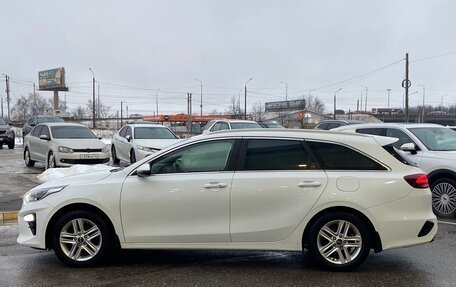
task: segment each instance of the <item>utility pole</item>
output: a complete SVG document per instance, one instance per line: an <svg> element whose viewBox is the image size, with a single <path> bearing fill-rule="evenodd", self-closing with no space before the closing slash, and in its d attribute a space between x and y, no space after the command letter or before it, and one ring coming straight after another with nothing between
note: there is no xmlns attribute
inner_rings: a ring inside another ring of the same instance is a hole
<svg viewBox="0 0 456 287"><path fill-rule="evenodd" d="M97 98L98 103L97 108L98 106L97 112L98 118L101 118L100 109L101 111L100 107L101 103L100 102L100 85L98 82L98 100Z"/></svg>
<svg viewBox="0 0 456 287"><path fill-rule="evenodd" d="M92 104L92 110L93 124L93 128L96 128L96 124L95 117L96 119L95 108L95 77L93 72L91 68L89 66L89 70L92 72L93 78L93 83L92 81L93 86L92 97L93 95Z"/></svg>
<svg viewBox="0 0 456 287"><path fill-rule="evenodd" d="M421 122L424 123L425 109L425 86L421 84L417 85L420 86L423 88L423 95L422 99L423 97L422 104L422 111Z"/></svg>
<svg viewBox="0 0 456 287"><path fill-rule="evenodd" d="M33 113L31 114L36 115L36 90L35 83L33 83L33 102L32 111Z"/></svg>
<svg viewBox="0 0 456 287"><path fill-rule="evenodd" d="M158 93L160 89L159 87L156 92L156 115L158 116L159 115L158 106Z"/></svg>
<svg viewBox="0 0 456 287"><path fill-rule="evenodd" d="M390 95L391 89L389 88L387 89L388 95L388 99L387 104L388 102L387 106L389 109L390 105Z"/></svg>
<svg viewBox="0 0 456 287"><path fill-rule="evenodd" d="M1 117L3 118L4 117L3 110L3 96L1 96Z"/></svg>
<svg viewBox="0 0 456 287"><path fill-rule="evenodd" d="M341 90L343 89L341 88L340 88L334 92L334 113L333 118L335 121L336 117L336 93Z"/></svg>
<svg viewBox="0 0 456 287"><path fill-rule="evenodd" d="M408 123L409 121L409 88L411 85L411 83L409 79L409 56L407 52L406 54L406 63L405 69L406 67L405 74L405 80L402 81L402 87L405 88L405 122Z"/></svg>
<svg viewBox="0 0 456 287"><path fill-rule="evenodd" d="M363 103L363 91L361 91L360 100L360 110L358 111L362 111Z"/></svg>
<svg viewBox="0 0 456 287"><path fill-rule="evenodd" d="M123 101L121 101L121 108L120 112L121 124L121 128L123 125Z"/></svg>
<svg viewBox="0 0 456 287"><path fill-rule="evenodd" d="M200 96L200 116L204 115L203 114L203 88L202 81L198 79L195 79L200 82L200 89L201 87Z"/></svg>
<svg viewBox="0 0 456 287"><path fill-rule="evenodd" d="M7 75L5 75L6 83L6 90L5 90L7 95L6 102L7 100L7 105L8 119L8 123L11 119L10 114L10 96L9 92L10 94L9 83L9 76Z"/></svg>
<svg viewBox="0 0 456 287"><path fill-rule="evenodd" d="M357 101L357 111L359 111L359 98Z"/></svg>
<svg viewBox="0 0 456 287"><path fill-rule="evenodd" d="M188 136L189 138L191 134L192 122L192 93L187 93L187 126Z"/></svg>
<svg viewBox="0 0 456 287"><path fill-rule="evenodd" d="M288 89L288 84L284 82L281 81L280 83L284 84L286 89L285 98L286 102L287 101Z"/></svg>

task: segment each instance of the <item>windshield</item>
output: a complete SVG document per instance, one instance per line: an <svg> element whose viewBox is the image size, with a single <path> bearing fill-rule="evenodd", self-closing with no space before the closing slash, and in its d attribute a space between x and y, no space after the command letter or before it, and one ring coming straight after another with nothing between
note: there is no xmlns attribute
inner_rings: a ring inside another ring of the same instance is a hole
<svg viewBox="0 0 456 287"><path fill-rule="evenodd" d="M134 130L134 138L137 139L175 139L177 138L169 129L161 127L135 127Z"/></svg>
<svg viewBox="0 0 456 287"><path fill-rule="evenodd" d="M259 124L255 122L256 123L244 122L240 122L238 123L231 123L231 128L234 129L245 129L258 128L262 128Z"/></svg>
<svg viewBox="0 0 456 287"><path fill-rule="evenodd" d="M3 118L0 118L0 125L6 125L6 123Z"/></svg>
<svg viewBox="0 0 456 287"><path fill-rule="evenodd" d="M42 123L57 122L63 122L65 121L61 118L57 117L38 117L37 120L38 123Z"/></svg>
<svg viewBox="0 0 456 287"><path fill-rule="evenodd" d="M265 123L263 124L269 128L286 128L280 124L276 123Z"/></svg>
<svg viewBox="0 0 456 287"><path fill-rule="evenodd" d="M60 139L95 139L96 137L92 132L91 130L86 127L80 126L53 126L55 127L51 127L53 138Z"/></svg>
<svg viewBox="0 0 456 287"><path fill-rule="evenodd" d="M427 128L408 128L426 147L428 149L432 151L452 151L456 150L456 131L447 128L441 127L431 127Z"/></svg>

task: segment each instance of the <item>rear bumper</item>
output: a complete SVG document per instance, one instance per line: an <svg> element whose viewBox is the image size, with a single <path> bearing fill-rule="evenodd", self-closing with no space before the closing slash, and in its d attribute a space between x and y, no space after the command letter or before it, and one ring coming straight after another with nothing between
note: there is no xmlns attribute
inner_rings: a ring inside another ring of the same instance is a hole
<svg viewBox="0 0 456 287"><path fill-rule="evenodd" d="M429 189L414 189L409 195L401 199L367 209L366 212L375 218L374 226L379 235L381 242L382 250L419 245L431 242L437 232L437 217L432 213L431 202L431 194Z"/></svg>

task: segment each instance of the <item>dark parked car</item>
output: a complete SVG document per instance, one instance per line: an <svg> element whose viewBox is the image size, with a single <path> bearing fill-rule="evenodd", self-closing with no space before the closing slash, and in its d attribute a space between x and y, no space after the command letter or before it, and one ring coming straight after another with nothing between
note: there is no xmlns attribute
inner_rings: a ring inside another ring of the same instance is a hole
<svg viewBox="0 0 456 287"><path fill-rule="evenodd" d="M22 135L23 140L24 138L37 124L53 122L63 122L65 121L61 118L56 116L35 116L28 119L23 128Z"/></svg>
<svg viewBox="0 0 456 287"><path fill-rule="evenodd" d="M315 129L324 130L332 130L330 129L336 128L347 125L356 124L360 124L364 123L364 122L356 120L322 120L315 128Z"/></svg>
<svg viewBox="0 0 456 287"><path fill-rule="evenodd" d="M8 145L8 149L13 149L15 145L15 134L13 130L4 119L0 117L0 148L2 148L4 144Z"/></svg>
<svg viewBox="0 0 456 287"><path fill-rule="evenodd" d="M263 122L259 122L260 125L264 128L285 128L285 127L276 121L265 121Z"/></svg>

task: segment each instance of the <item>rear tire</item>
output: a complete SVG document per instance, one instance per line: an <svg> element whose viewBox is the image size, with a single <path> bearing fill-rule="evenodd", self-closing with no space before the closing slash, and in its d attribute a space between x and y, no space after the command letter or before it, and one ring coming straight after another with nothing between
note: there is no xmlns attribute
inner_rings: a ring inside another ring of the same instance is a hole
<svg viewBox="0 0 456 287"><path fill-rule="evenodd" d="M345 271L353 269L365 261L370 251L370 234L366 223L361 219L353 214L342 212L335 212L323 215L315 221L311 227L307 240L307 244L312 258L323 268L335 271Z"/></svg>
<svg viewBox="0 0 456 287"><path fill-rule="evenodd" d="M65 264L72 267L86 267L93 266L101 262L115 246L115 242L111 230L105 221L97 214L83 210L76 210L68 212L58 219L53 230L52 239L52 246L57 257Z"/></svg>
<svg viewBox="0 0 456 287"><path fill-rule="evenodd" d="M8 148L10 149L14 149L15 145L15 138L13 138L12 142L8 143Z"/></svg>
<svg viewBox="0 0 456 287"><path fill-rule="evenodd" d="M435 214L440 217L455 218L456 216L456 181L452 179L448 178L441 178L431 183L432 199L432 207Z"/></svg>
<svg viewBox="0 0 456 287"><path fill-rule="evenodd" d="M33 167L35 163L36 162L32 160L30 156L30 152L27 146L24 151L24 159L26 166L31 167Z"/></svg>

